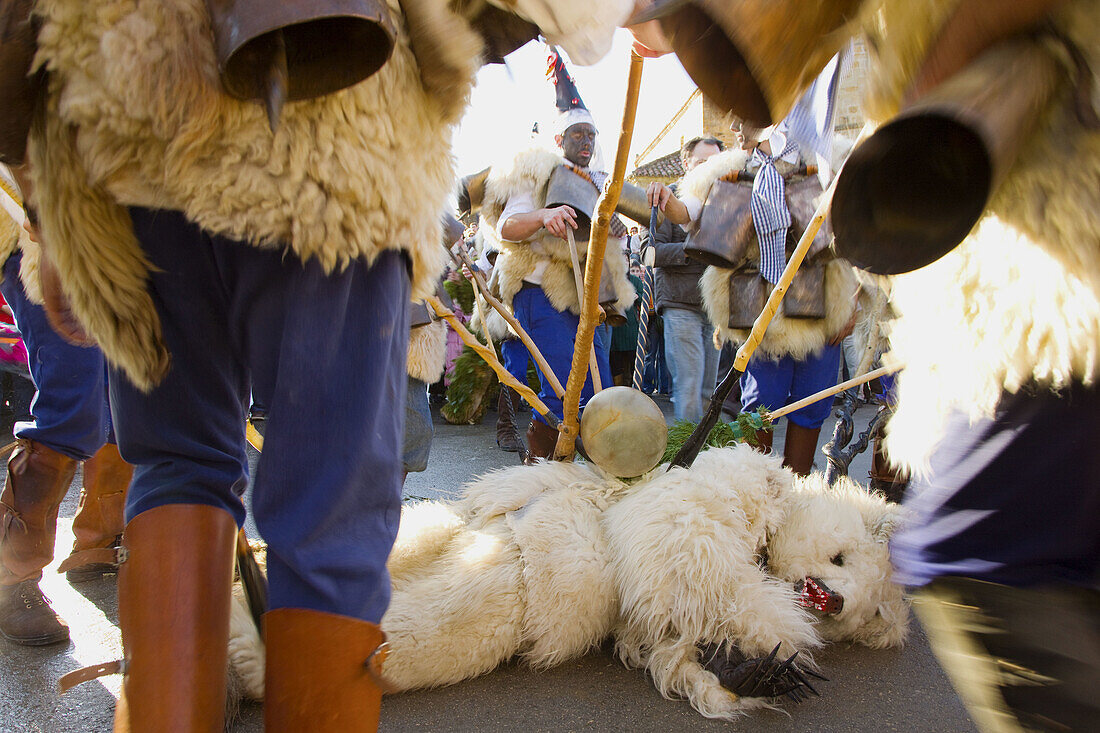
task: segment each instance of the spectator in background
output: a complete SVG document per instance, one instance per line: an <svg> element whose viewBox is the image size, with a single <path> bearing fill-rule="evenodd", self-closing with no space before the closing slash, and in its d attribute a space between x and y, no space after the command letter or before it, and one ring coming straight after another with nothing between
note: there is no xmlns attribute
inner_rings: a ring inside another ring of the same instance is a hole
<svg viewBox="0 0 1100 733"><path fill-rule="evenodd" d="M699 280L705 269L705 264L690 259L684 254L685 230L662 215L656 229L654 241L644 246L645 264L655 266L656 309L664 321L666 355L672 380L672 397L676 419L698 422L715 387L719 353L712 342L713 327L703 309ZM681 159L686 173L725 148L717 138L696 137L686 142L681 151ZM646 190L650 205L663 208L675 193L675 188L654 181Z"/></svg>

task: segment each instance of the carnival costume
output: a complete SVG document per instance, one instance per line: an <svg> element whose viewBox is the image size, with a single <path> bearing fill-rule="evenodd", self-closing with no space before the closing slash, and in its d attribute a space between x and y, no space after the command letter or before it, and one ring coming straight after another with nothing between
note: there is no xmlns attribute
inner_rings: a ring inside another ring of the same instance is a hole
<svg viewBox="0 0 1100 733"><path fill-rule="evenodd" d="M899 315L890 337L893 356L907 366L898 379L898 407L887 427L887 455L915 475L906 502L914 516L893 543L894 560L905 582L921 587L923 618L940 650L956 650L941 656L980 727L1008 731L1014 725L1085 729L1095 724L1100 645L1094 632L1100 612L1100 473L1095 446L1100 436L1096 382L1100 367L1100 125L1096 121L1096 73L1100 68L1100 2L1085 0L1058 4L1034 34L1058 64L1058 83L1000 185L994 188L980 220L957 248L931 265L894 279L892 302ZM917 3L882 2L882 14L865 25L876 46L883 49L870 110L881 121L897 113L904 92L934 42L950 25L958 3L943 0ZM973 652L963 668L963 649Z"/></svg>
<svg viewBox="0 0 1100 733"><path fill-rule="evenodd" d="M820 232L803 265L803 276L796 280L757 348L742 378L742 408L747 411L762 407L776 409L836 384L841 347L829 343L853 317L859 285L851 266L828 251L828 238ZM744 342L773 285L775 274L762 272L758 220L750 215L747 204L742 211L744 226L732 249L733 268L709 266L699 282L706 311L722 340L739 344ZM716 155L686 175L680 189L683 198L705 203L703 217L719 181L732 186L745 186L744 198L749 199L748 184L736 182L739 171L756 169L758 175L763 165L740 149ZM822 401L788 415L789 425L785 454L792 458L813 454L821 425L829 415L830 402ZM786 221L795 225L781 230L779 271L798 239L797 222ZM772 163L781 178L806 180L805 170L777 155ZM807 287L807 304L795 311L795 300L802 278L813 273L817 275L816 287ZM699 222L692 230L692 237L699 237ZM796 470L807 471L809 466L796 466ZM770 434L761 438L770 446Z"/></svg>
<svg viewBox="0 0 1100 733"><path fill-rule="evenodd" d="M504 305L511 310L530 335L559 379L568 375L572 361L574 339L579 321L580 305L568 244L542 229L523 242L500 241L501 250L494 268L492 283ZM558 153L544 148L534 148L517 154L509 166L494 166L487 181L480 229L490 228L500 235L501 217L510 199L522 196L529 197L533 211L547 206L547 186L556 169L565 167L582 176L591 176L588 171L576 168ZM627 277L628 262L621 252L620 240L609 237L606 275L614 290L615 306L622 310L632 307L636 294ZM563 405L540 371L541 390L539 396L560 419ZM597 333L595 346L602 384L611 384L606 345ZM590 375L586 380L581 399L582 407L593 394ZM546 424L540 416L535 416L533 430L545 433ZM582 267L586 256L586 241L576 243ZM540 272L539 283L533 283L536 271Z"/></svg>
<svg viewBox="0 0 1100 733"><path fill-rule="evenodd" d="M270 396L265 446L255 478L252 510L268 547L269 611L264 622L268 653L266 718L269 729L371 729L378 724L380 620L391 593L385 564L399 521L408 300L431 293L441 268L439 214L452 187L451 128L462 114L484 46L470 24L441 0L389 1L378 10L393 17L394 46L389 58L370 78L326 96L286 103L274 122L261 104L233 99L221 89L207 8L198 0L158 2L43 0L34 7L40 21L38 61L49 73L43 121L32 133L29 151L44 239L75 314L113 368L111 388L121 452L137 466L126 507L125 557L119 573L119 614L126 657L116 727L143 727L163 719L181 727L221 728L234 541L245 512L240 497L247 480L243 430L248 389ZM599 24L561 26L591 14L574 8L551 18L542 2L501 3L595 60L606 49L610 29L630 10L623 1L601 5Z"/></svg>

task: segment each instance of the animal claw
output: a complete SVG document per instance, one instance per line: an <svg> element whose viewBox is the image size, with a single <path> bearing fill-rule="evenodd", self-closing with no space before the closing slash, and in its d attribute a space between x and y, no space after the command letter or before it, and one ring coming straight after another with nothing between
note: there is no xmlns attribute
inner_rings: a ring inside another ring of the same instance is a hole
<svg viewBox="0 0 1100 733"><path fill-rule="evenodd" d="M701 649L704 657L710 657L704 666L717 676L721 685L734 694L745 697L763 697L774 698L785 697L795 702L808 701L810 693L821 696L796 663L798 652L781 661L776 659L781 645L777 645L768 656L749 660L735 647L729 647L720 655L706 653L713 651L709 646ZM809 675L820 678L819 674L805 669Z"/></svg>

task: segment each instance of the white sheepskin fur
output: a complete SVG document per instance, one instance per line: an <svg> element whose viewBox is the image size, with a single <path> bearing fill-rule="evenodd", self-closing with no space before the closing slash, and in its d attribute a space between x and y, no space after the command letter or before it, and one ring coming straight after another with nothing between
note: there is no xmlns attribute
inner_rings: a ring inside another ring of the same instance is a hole
<svg viewBox="0 0 1100 733"><path fill-rule="evenodd" d="M453 503L423 502L406 506L389 564L394 596L382 623L391 649L383 673L399 691L446 685L484 673L515 656L536 667L548 667L583 654L613 635L618 655L628 665L647 669L664 696L682 696L707 717L731 718L772 702L731 695L700 662L699 643L734 645L749 656L766 655L777 643L808 656L826 640L854 640L876 648L902 642L909 617L899 588L891 585L885 537L893 526L896 509L850 485L830 490L814 477L800 483L774 458L743 446L705 451L690 469L657 470L630 486L591 465L547 462L492 472L466 485L461 498ZM793 584L812 571L846 597L842 614L821 620L799 606ZM259 638L234 638L232 660L250 665L239 677L256 681ZM829 562L841 550L849 560L841 568Z"/></svg>
<svg viewBox="0 0 1100 733"><path fill-rule="evenodd" d="M782 303L754 354L775 360L789 355L798 360L818 351L849 322L855 309L859 285L853 269L845 260L829 259L825 264L825 294L826 314L825 318L788 318L784 313ZM711 266L706 269L699 281L706 313L723 340L739 344L747 340L750 329L729 329L729 280L735 271ZM765 296L770 295L773 286L765 282Z"/></svg>
<svg viewBox="0 0 1100 733"><path fill-rule="evenodd" d="M895 279L892 305L900 315L891 332L892 353L908 366L899 378L899 406L887 429L887 449L891 460L919 474L927 470L928 456L943 437L947 414L958 409L974 418L991 415L1003 391L1014 393L1029 382L1057 391L1074 380L1093 385L1100 369L1100 216L1100 131L1083 126L1075 115L1073 79L1067 62L1065 81L989 202L984 217L957 249L928 267ZM880 0L864 24L878 52L875 89L868 107L880 121L891 116L930 42L958 0ZM1100 69L1100 1L1073 0L1060 4L1052 17L1052 26L1073 43L1093 70ZM1094 84L1091 101L1096 108L1100 92Z"/></svg>
<svg viewBox="0 0 1100 733"><path fill-rule="evenodd" d="M436 383L441 377L445 368L447 329L446 322L439 320L411 330L407 352L407 374L428 384Z"/></svg>
<svg viewBox="0 0 1100 733"><path fill-rule="evenodd" d="M480 60L481 40L445 0L390 0L399 33L392 57L377 73L359 84L323 98L286 104L276 133L269 131L262 105L234 100L220 91L206 8L202 0L168 0L164 2L43 0L35 5L41 21L38 61L51 71L46 124L32 133L30 146L43 229L75 313L112 363L122 366L137 385L148 389L166 372L168 361L155 312L144 287L149 267L131 230L126 205L177 209L207 230L263 247L278 247L337 271L358 257L370 261L387 248L408 251L413 263L413 298L431 293L442 266L439 217L454 184L450 129L460 118ZM431 73L421 68L413 48L444 49L430 55Z"/></svg>

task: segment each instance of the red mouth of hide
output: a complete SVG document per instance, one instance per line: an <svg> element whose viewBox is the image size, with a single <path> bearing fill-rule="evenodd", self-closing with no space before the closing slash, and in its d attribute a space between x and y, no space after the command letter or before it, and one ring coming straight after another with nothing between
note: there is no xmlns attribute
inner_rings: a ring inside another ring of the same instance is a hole
<svg viewBox="0 0 1100 733"><path fill-rule="evenodd" d="M823 581L810 577L795 583L795 589L799 594L799 605L826 615L834 615L839 613L843 610L844 600L842 595L830 589Z"/></svg>

